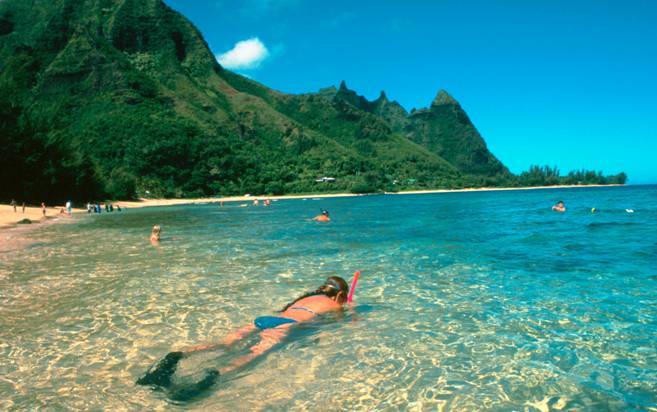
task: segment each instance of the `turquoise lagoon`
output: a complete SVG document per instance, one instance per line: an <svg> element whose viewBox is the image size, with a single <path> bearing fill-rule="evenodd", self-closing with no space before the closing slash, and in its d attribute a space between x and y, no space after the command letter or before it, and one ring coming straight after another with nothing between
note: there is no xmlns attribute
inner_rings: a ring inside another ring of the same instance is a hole
<svg viewBox="0 0 657 412"><path fill-rule="evenodd" d="M28 247L0 254L0 410L99 410L530 410L657 410L657 186L630 186L621 187L433 194L277 201L270 208L216 204L146 208L78 218L75 223L45 226L27 233ZM328 274L350 278L355 269L363 271L354 307L340 319L328 319L306 327L259 361L191 403L173 404L162 394L134 384L136 379L154 362L174 348L217 340L260 315L269 314L300 294L318 286ZM163 225L163 240L158 248L147 241L153 224ZM308 220L322 208L329 209L334 221L325 225ZM569 210L564 215L549 211L551 204L564 199Z"/></svg>

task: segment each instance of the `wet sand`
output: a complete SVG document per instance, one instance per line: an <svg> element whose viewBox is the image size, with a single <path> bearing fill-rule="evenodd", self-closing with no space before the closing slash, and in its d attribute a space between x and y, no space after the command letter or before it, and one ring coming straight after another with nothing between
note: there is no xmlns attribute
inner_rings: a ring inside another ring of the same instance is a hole
<svg viewBox="0 0 657 412"><path fill-rule="evenodd" d="M24 213L21 206L16 206L16 213L11 205L2 204L0 207L0 253L2 253L22 248L27 246L34 241L25 236L26 233L41 227L45 224L52 224L64 222L74 222L74 216L64 215L59 214L63 206L46 208L46 215L44 216L40 207L26 207ZM73 214L78 214L86 211L79 209L73 209ZM26 219L31 223L18 223Z"/></svg>
<svg viewBox="0 0 657 412"><path fill-rule="evenodd" d="M27 219L32 223L28 224L25 224L26 227L35 224L41 223L51 219L61 217L60 212L64 206L47 207L45 217L40 207L26 207L24 213L21 205L17 205L15 213L13 207L7 204L0 204L0 229L4 229L17 226L22 220ZM84 209L73 209L74 213L86 212Z"/></svg>

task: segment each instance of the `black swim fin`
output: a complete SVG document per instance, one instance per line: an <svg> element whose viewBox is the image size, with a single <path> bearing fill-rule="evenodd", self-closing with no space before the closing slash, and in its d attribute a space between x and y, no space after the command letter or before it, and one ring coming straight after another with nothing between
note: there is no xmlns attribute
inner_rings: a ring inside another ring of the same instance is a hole
<svg viewBox="0 0 657 412"><path fill-rule="evenodd" d="M178 363L184 356L184 352L170 352L159 362L148 370L144 376L138 379L136 383L139 385L153 385L163 387L165 388L171 386L171 376L175 373Z"/></svg>
<svg viewBox="0 0 657 412"><path fill-rule="evenodd" d="M216 383L220 375L219 371L216 369L205 369L206 374L205 377L198 382L194 384L175 387L168 394L169 399L179 402L183 402L188 401L198 396L208 389Z"/></svg>

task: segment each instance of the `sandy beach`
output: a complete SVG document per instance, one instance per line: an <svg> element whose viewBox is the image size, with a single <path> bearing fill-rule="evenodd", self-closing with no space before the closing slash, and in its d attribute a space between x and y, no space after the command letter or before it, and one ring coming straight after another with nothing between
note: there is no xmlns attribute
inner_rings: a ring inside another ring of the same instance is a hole
<svg viewBox="0 0 657 412"><path fill-rule="evenodd" d="M242 202L250 205L256 199L260 200L267 199L276 200L316 198L354 197L363 195L348 193L335 193L333 194L309 194L274 196L245 196L219 197L181 199L141 199L137 201L113 201L112 203L128 209L135 208L189 204L196 204L230 202ZM60 211L63 206L48 207L44 218L40 207L26 207L23 213L21 205L18 205L15 213L12 206L5 204L0 204L0 230L16 226L24 219L29 219L32 224L44 222L51 218L60 217ZM516 187L473 188L457 189L441 189L395 192L387 192L383 195L410 195L444 193L472 192L551 189L601 187L620 185L561 185L556 186ZM86 209L75 208L72 214L86 213Z"/></svg>
<svg viewBox="0 0 657 412"><path fill-rule="evenodd" d="M61 209L65 206L47 207L45 217L40 207L34 207L26 206L24 212L21 204L17 206L15 211L12 205L4 204L0 204L0 253L15 249L19 249L27 245L32 242L25 237L24 234L46 224L54 223L69 222L75 221L72 216L60 214ZM73 214L78 214L87 211L80 209L73 209ZM30 223L18 223L29 220Z"/></svg>
<svg viewBox="0 0 657 412"><path fill-rule="evenodd" d="M141 199L138 201L129 201L113 202L119 204L123 207L134 208L188 204L218 203L223 202L240 202L250 204L256 199L260 201L265 199L276 200L301 199L326 198L348 197L367 196L362 194L344 193L333 193L331 194L306 194L292 195L270 196L238 196L217 198L167 199ZM502 191L525 190L556 189L573 188L582 188L620 186L621 185L561 185L557 186L514 187L473 188L455 189L439 189L393 192L386 192L380 194L382 195L407 195L466 192Z"/></svg>
<svg viewBox="0 0 657 412"><path fill-rule="evenodd" d="M26 227L60 217L70 217L65 215L60 215L60 211L64 206L47 207L45 217L40 207L26 206L24 212L21 205L16 205L16 212L10 204L0 204L0 229L4 229L10 227L14 227L26 219L30 221L30 224L25 224ZM73 213L87 212L86 210L80 209L73 209Z"/></svg>
<svg viewBox="0 0 657 412"><path fill-rule="evenodd" d="M474 192L489 191L506 191L529 190L554 189L581 188L603 187L624 186L619 184L593 184L591 185L566 185L544 186L518 187L493 187L475 188L453 189L442 189L422 190L412 191L390 192L386 192L386 194L398 195L421 194L444 193Z"/></svg>

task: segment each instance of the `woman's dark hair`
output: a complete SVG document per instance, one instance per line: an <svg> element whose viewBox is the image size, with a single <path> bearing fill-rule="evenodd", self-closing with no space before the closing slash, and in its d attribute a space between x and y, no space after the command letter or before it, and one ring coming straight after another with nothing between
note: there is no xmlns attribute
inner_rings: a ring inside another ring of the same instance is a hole
<svg viewBox="0 0 657 412"><path fill-rule="evenodd" d="M280 312L284 312L297 302L308 297L320 295L324 295L331 298L336 296L338 293L342 292L342 296L343 300L346 300L349 288L349 287L346 281L340 277L336 276L332 276L326 279L324 284L314 291L309 292L299 297L284 307Z"/></svg>

